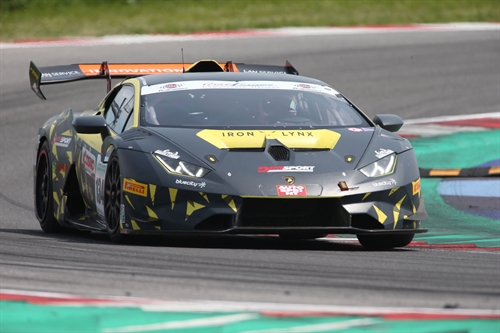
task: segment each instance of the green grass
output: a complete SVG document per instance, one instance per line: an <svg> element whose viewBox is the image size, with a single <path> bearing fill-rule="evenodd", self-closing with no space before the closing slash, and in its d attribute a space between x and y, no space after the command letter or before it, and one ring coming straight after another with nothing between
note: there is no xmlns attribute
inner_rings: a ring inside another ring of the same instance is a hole
<svg viewBox="0 0 500 333"><path fill-rule="evenodd" d="M106 0L0 0L0 41L24 40L84 36L97 36L123 34L190 33L204 31L216 31L294 26L343 26L459 22L500 22L500 0Z"/></svg>

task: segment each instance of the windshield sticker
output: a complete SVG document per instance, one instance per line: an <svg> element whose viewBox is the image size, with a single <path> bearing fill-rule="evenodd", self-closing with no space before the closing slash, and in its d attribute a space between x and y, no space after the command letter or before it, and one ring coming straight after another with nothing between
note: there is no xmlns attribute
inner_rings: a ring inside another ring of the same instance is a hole
<svg viewBox="0 0 500 333"><path fill-rule="evenodd" d="M164 150L157 150L154 152L155 154L164 156L170 158L175 159L179 159L180 155L179 157L178 152L172 152L168 149Z"/></svg>
<svg viewBox="0 0 500 333"><path fill-rule="evenodd" d="M305 196L307 195L306 186L304 185L276 185L278 196Z"/></svg>
<svg viewBox="0 0 500 333"><path fill-rule="evenodd" d="M375 150L375 156L380 159L393 153L395 152L393 150L387 149L382 148L378 151Z"/></svg>
<svg viewBox="0 0 500 333"><path fill-rule="evenodd" d="M203 80L198 81L188 81L164 83L148 86L143 86L141 89L141 94L146 95L164 92L183 90L214 89L265 89L288 90L294 90L315 91L324 93L335 96L339 93L332 88L314 84L309 84L293 82L277 81L217 81L213 80L209 81Z"/></svg>
<svg viewBox="0 0 500 333"><path fill-rule="evenodd" d="M282 172L313 172L315 166L259 166L258 168L258 172L261 173Z"/></svg>

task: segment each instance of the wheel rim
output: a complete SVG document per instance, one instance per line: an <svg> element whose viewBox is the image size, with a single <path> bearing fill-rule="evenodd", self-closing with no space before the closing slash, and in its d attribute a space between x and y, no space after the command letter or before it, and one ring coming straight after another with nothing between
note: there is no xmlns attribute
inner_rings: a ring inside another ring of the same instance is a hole
<svg viewBox="0 0 500 333"><path fill-rule="evenodd" d="M37 173L36 188L36 204L37 214L40 221L44 220L48 210L49 199L50 179L50 175L49 171L47 154L45 151L41 151L38 161Z"/></svg>
<svg viewBox="0 0 500 333"><path fill-rule="evenodd" d="M118 230L120 221L121 192L121 188L120 171L118 163L116 160L112 160L110 165L108 169L105 184L105 211L106 219L110 233L114 233Z"/></svg>

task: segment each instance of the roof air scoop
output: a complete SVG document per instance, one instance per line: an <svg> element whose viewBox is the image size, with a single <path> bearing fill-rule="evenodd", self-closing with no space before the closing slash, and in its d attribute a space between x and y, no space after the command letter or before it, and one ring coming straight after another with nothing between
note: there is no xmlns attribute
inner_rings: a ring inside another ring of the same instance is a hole
<svg viewBox="0 0 500 333"><path fill-rule="evenodd" d="M267 150L270 155L277 161L289 161L290 159L290 150L282 145L270 145Z"/></svg>
<svg viewBox="0 0 500 333"><path fill-rule="evenodd" d="M221 65L217 62L213 60L200 60L187 69L186 72L223 72L224 70Z"/></svg>

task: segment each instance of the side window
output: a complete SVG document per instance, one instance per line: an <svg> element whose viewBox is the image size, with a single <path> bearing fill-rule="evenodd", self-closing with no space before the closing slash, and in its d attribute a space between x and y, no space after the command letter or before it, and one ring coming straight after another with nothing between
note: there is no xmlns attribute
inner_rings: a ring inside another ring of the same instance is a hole
<svg viewBox="0 0 500 333"><path fill-rule="evenodd" d="M120 134L124 130L124 126L127 122L127 129L131 127L132 122L131 115L133 114L134 104L134 87L130 85L124 85L117 93L112 101L107 108L105 112L105 116L106 122L110 129Z"/></svg>

